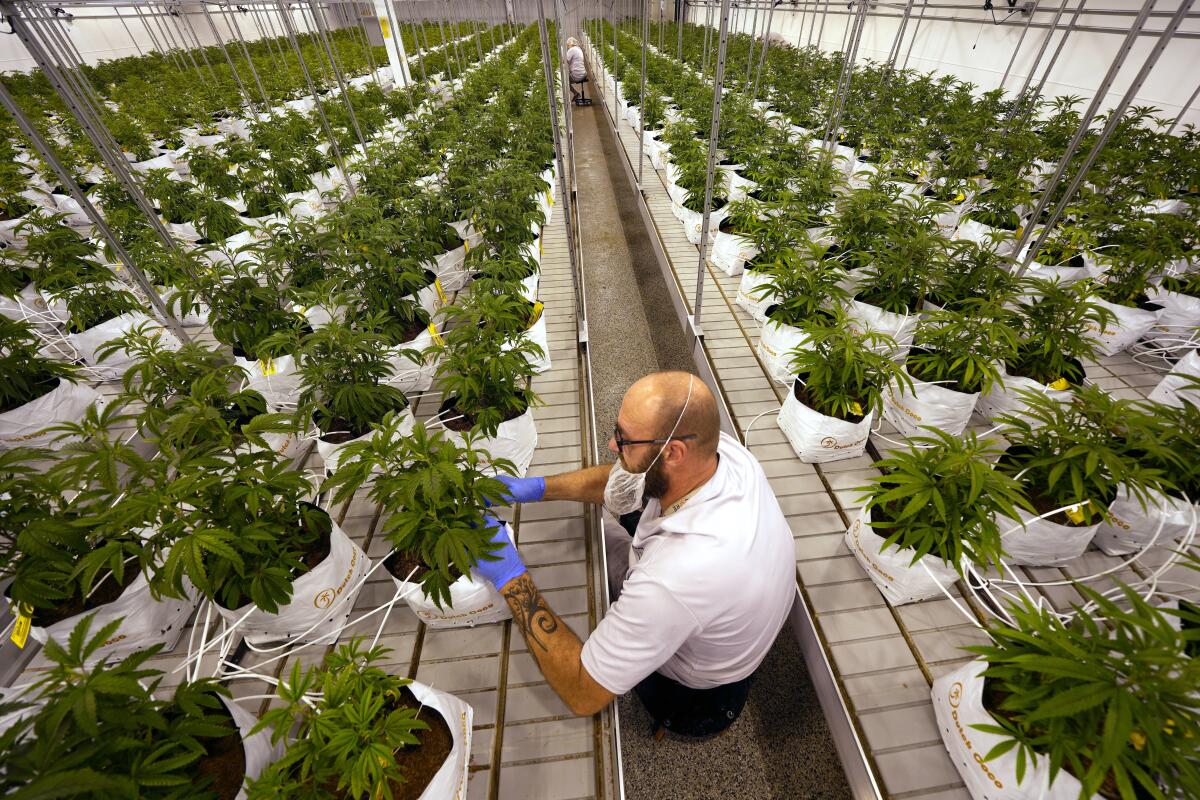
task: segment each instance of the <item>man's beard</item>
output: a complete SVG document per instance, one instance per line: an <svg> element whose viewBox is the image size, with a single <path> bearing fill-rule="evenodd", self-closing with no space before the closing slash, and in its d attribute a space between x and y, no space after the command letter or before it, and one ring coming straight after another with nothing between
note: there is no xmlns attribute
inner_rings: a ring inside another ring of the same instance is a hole
<svg viewBox="0 0 1200 800"><path fill-rule="evenodd" d="M648 498L661 499L668 490L668 479L664 469L664 465L661 459L655 460L652 454L649 459L655 461L647 470L643 464L637 465L637 469L631 469L628 465L626 468L631 472L646 472L646 477L644 493L644 497Z"/></svg>

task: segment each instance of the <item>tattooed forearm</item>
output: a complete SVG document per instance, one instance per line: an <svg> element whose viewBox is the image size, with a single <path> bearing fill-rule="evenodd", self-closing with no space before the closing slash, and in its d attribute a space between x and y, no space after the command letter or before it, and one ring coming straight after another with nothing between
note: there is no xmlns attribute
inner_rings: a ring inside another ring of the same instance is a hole
<svg viewBox="0 0 1200 800"><path fill-rule="evenodd" d="M512 611L514 620L530 644L536 644L545 652L548 648L546 638L556 632L559 626L558 618L550 609L529 576L525 574L505 585L503 594Z"/></svg>

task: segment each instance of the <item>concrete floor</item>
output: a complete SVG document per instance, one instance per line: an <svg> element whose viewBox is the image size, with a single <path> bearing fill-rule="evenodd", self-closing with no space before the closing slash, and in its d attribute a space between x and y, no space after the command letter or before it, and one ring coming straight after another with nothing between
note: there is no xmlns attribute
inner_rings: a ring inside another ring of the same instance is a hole
<svg viewBox="0 0 1200 800"><path fill-rule="evenodd" d="M596 116L605 112L598 102L590 107L574 107L576 169L587 292L587 311L597 424L602 432L612 428L626 388L643 375L660 370L694 370L688 344L676 316L636 203L636 192L626 178L610 128ZM595 96L594 85L588 84L588 96Z"/></svg>
<svg viewBox="0 0 1200 800"><path fill-rule="evenodd" d="M846 798L850 793L793 632L786 626L758 672L744 713L725 734L702 742L669 736L661 741L652 739L649 717L632 693L619 699L626 795L631 800L743 798ZM687 341L678 320L638 209L636 188L628 181L611 128L599 115L605 113L598 101L594 106L574 108L576 166L584 264L588 292L587 313L597 422L602 432L612 427L625 390L640 376L663 368L695 371ZM588 84L588 95L596 98L594 85Z"/></svg>

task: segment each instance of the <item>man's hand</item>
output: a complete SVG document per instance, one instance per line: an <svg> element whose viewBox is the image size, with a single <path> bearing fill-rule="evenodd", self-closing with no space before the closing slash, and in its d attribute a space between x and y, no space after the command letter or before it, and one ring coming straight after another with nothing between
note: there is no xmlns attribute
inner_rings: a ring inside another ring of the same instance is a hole
<svg viewBox="0 0 1200 800"><path fill-rule="evenodd" d="M508 583L526 572L526 567L518 552L509 537L502 523L489 514L485 518L485 527L492 532L491 542L500 546L478 563L474 571L491 583L499 590Z"/></svg>
<svg viewBox="0 0 1200 800"><path fill-rule="evenodd" d="M539 502L544 499L546 492L546 479L542 477L533 477L521 478L504 475L496 476L508 488L504 499L510 502L517 503Z"/></svg>

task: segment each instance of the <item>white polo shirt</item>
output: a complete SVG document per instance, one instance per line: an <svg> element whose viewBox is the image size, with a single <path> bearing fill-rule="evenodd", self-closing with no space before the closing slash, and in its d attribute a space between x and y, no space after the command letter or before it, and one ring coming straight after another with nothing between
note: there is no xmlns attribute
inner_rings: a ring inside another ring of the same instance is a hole
<svg viewBox="0 0 1200 800"><path fill-rule="evenodd" d="M580 658L591 677L614 694L624 694L655 670L690 688L707 689L742 679L752 674L765 657L785 621L796 593L795 557L792 533L761 467L751 453L732 437L722 433L719 445L720 461L715 473L680 509L663 518L658 500L649 500L630 545L629 568L619 597L585 643Z"/></svg>

